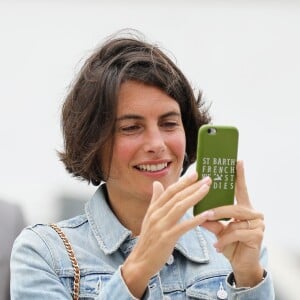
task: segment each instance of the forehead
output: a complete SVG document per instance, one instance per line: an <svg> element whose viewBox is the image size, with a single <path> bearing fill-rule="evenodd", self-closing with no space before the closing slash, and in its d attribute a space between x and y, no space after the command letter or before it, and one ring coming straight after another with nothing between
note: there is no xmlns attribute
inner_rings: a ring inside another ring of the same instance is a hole
<svg viewBox="0 0 300 300"><path fill-rule="evenodd" d="M176 111L180 114L180 109L179 105L175 100L160 89L154 86L147 85L136 81L127 81L121 85L118 97L117 111L117 115L119 116L125 113L142 113L159 112L163 113L167 111Z"/></svg>

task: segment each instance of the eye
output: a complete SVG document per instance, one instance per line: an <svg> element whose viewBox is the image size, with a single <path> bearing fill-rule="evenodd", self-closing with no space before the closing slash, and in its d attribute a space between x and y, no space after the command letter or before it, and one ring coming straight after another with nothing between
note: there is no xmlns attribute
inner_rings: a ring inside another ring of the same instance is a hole
<svg viewBox="0 0 300 300"><path fill-rule="evenodd" d="M125 126L121 127L119 131L126 134L132 134L140 131L141 130L141 126L139 125L127 125L129 126Z"/></svg>
<svg viewBox="0 0 300 300"><path fill-rule="evenodd" d="M169 130L175 129L179 125L177 121L166 121L162 122L161 126L166 129Z"/></svg>

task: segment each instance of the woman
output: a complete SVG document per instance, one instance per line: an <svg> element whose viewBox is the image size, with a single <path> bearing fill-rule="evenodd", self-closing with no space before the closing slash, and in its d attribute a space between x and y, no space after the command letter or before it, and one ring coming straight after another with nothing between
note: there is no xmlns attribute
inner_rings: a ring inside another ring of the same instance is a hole
<svg viewBox="0 0 300 300"><path fill-rule="evenodd" d="M266 252L261 247L264 229L263 214L252 209L247 192L242 162L237 163L236 205L216 208L194 217L187 212L208 193L211 182L210 177L199 180L195 172L180 178L190 164L195 161L197 133L199 127L211 121L199 95L196 101L193 91L185 77L172 61L156 46L147 43L135 37L116 37L110 39L87 60L78 76L65 101L62 115L65 149L60 156L68 171L75 176L100 186L93 197L86 205L84 215L52 225L35 225L24 230L15 243L11 260L12 272L11 290L13 299L70 299L78 293L81 299L238 299L274 299L273 290L270 274L266 272ZM221 223L220 218L230 218L231 222Z"/></svg>

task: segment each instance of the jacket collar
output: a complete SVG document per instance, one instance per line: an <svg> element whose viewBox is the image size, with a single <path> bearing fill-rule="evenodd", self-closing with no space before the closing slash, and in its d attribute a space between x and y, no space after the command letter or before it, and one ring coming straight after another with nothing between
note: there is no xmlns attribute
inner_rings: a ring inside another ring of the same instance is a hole
<svg viewBox="0 0 300 300"><path fill-rule="evenodd" d="M131 236L131 231L126 228L121 224L112 211L107 201L107 196L106 187L103 183L97 190L85 207L86 215L95 237L100 247L104 252L106 254L111 254L116 251L127 238Z"/></svg>
<svg viewBox="0 0 300 300"><path fill-rule="evenodd" d="M107 194L105 184L102 184L95 193L85 207L86 214L93 233L100 247L105 254L111 254L118 250L123 243L129 238L131 237L131 231L123 226L112 212L107 201ZM203 263L208 262L209 259L206 240L202 234L199 226L181 236L175 246L176 249L189 260L199 263ZM189 218L188 213L182 218L185 219Z"/></svg>

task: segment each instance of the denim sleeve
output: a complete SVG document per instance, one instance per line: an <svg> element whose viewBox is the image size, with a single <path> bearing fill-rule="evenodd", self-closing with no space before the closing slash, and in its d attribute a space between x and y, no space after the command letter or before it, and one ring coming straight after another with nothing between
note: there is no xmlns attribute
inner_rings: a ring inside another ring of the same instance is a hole
<svg viewBox="0 0 300 300"><path fill-rule="evenodd" d="M59 277L55 271L57 267L55 263L54 253L55 249L45 239L42 235L30 228L26 228L15 241L12 251L11 260L11 300L38 300L42 299L53 300L72 300L72 291L71 287L67 288L61 281ZM108 282L95 299L98 300L118 299L123 300L139 300L131 294L122 277L120 266Z"/></svg>
<svg viewBox="0 0 300 300"><path fill-rule="evenodd" d="M243 287L237 288L230 284L228 279L233 275L231 272L227 278L226 282L228 295L228 299L237 300L247 300L256 299L273 300L275 299L275 295L273 283L271 275L268 271L266 277L257 285L251 288L247 287ZM260 261L263 267L266 269L268 264L268 258L267 251L266 247L263 247L261 252Z"/></svg>
<svg viewBox="0 0 300 300"><path fill-rule="evenodd" d="M12 251L11 260L11 299L14 300L36 300L45 299L49 300L66 299L72 299L71 292L66 289L55 272L51 250L41 236L40 236L29 228L23 230L19 237L15 240Z"/></svg>
<svg viewBox="0 0 300 300"><path fill-rule="evenodd" d="M273 300L275 299L275 295L271 278L270 274L267 273L267 275L259 284L254 287L250 288L245 287L237 288L233 287L227 280L227 285L228 299L237 300L247 300L256 299Z"/></svg>
<svg viewBox="0 0 300 300"><path fill-rule="evenodd" d="M108 300L112 299L129 300L139 300L139 299L133 296L129 290L122 276L121 271L121 265L118 269L110 279L109 281L101 291L100 293L95 300Z"/></svg>

